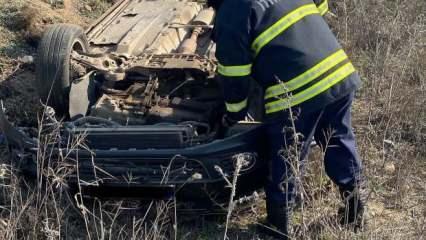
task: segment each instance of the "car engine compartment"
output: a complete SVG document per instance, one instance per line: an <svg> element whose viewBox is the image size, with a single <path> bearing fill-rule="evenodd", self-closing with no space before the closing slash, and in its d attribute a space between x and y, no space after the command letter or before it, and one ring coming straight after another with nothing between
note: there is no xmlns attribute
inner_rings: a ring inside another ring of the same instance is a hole
<svg viewBox="0 0 426 240"><path fill-rule="evenodd" d="M218 109L223 109L220 90L217 80L198 69L185 68L177 69L187 62L192 61L187 59L195 57L188 55L179 55L177 56L169 55L167 56L155 56L157 59L163 57L171 62L165 62L163 67L158 67L162 71L156 71L157 67L148 66L140 64L138 60L126 71L126 75L121 81L111 81L106 78L111 76L110 72L108 76L99 71L95 75L91 75L96 86L100 86L95 94L98 96L96 102L89 110L91 116L106 118L124 125L137 125L156 124L161 122L176 123L188 121L207 122L218 114ZM213 69L213 64L209 63ZM80 101L79 97L76 101Z"/></svg>
<svg viewBox="0 0 426 240"><path fill-rule="evenodd" d="M161 1L124 1L107 13L109 19L103 19L108 23L115 23L120 26L112 26L102 30L103 24L96 23L87 33L90 46L90 52L84 52L77 48L71 54L71 66L72 84L70 92L70 119L76 119L83 117L102 118L124 126L166 124L191 125L204 134L209 134L224 110L223 102L219 84L215 76L216 65L214 57L215 46L211 38L214 15L213 9L205 8L200 4L195 2L159 0ZM143 25L148 27L135 36L134 32ZM111 32L114 27L121 30L115 34ZM124 25L123 21L131 22L135 25ZM162 1L168 4L157 9ZM162 28L153 26L158 23ZM156 35L151 40L147 37ZM174 14L164 15L170 11ZM128 27L127 32L122 29Z"/></svg>

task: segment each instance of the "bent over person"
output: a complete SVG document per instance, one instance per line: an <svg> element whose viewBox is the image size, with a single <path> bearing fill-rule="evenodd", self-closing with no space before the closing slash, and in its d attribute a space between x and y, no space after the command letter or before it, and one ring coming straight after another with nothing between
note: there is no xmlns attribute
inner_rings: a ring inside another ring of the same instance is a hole
<svg viewBox="0 0 426 240"><path fill-rule="evenodd" d="M338 210L340 223L350 226L357 226L361 223L365 202L362 192L361 164L356 148L355 138L351 125L351 107L355 90L360 86L360 78L355 69L322 16L328 11L327 0L320 2L308 0L209 0L209 4L217 10L213 37L217 45L216 56L219 62L218 72L223 84L223 90L227 112L222 119L223 126L231 126L246 116L249 99L250 80L254 79L263 87L264 95L265 120L270 156L270 176L266 187L267 224L273 233L281 239L287 239L289 232L289 222L295 198L295 181L289 154L283 150L293 145L301 147L298 157L302 162L307 155L312 138L325 151L324 160L325 170L334 183L338 185L346 208Z"/></svg>

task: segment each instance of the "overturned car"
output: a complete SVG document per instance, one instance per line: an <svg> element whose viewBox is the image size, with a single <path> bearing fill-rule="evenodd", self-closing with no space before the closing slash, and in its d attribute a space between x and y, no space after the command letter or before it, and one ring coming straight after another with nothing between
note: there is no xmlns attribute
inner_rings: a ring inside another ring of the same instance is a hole
<svg viewBox="0 0 426 240"><path fill-rule="evenodd" d="M37 87L41 100L54 110L54 114L46 114L52 123L59 120L59 140L47 146L51 155L66 155L69 163L76 166L67 179L71 186L77 182L84 194L107 197L163 198L173 194L182 199L199 199L228 197L225 178L233 176L237 162L243 158L237 189L239 196L248 194L263 185L266 175L265 144L261 122L261 91L253 83L249 113L246 119L222 134L219 130L219 119L224 110L219 81L215 78L216 62L214 57L215 46L210 37L213 27L214 11L195 1L159 0L149 1L123 0L118 2L85 31L78 26L62 24L52 26L45 33L39 46L37 61ZM14 127L8 122L3 109L0 116L0 126L21 169L35 176L40 168L40 141L28 132ZM67 143L80 136L84 136L84 146L69 150Z"/></svg>

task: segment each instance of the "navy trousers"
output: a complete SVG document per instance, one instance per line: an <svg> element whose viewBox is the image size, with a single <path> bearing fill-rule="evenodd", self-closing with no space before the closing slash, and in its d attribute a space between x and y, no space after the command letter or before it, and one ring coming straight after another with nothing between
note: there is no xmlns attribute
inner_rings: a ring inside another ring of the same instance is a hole
<svg viewBox="0 0 426 240"><path fill-rule="evenodd" d="M336 184L341 188L351 190L361 181L361 163L357 152L355 138L351 125L351 107L354 96L354 92L334 103L314 112L304 113L302 108L300 111L294 109L292 114L289 112L285 118L267 125L267 133L269 141L270 159L270 174L267 185L265 189L267 200L280 204L290 204L294 202L295 194L295 173L296 169L303 169L303 164L308 153L313 137L316 142L324 151L324 160L325 170L327 174L332 180Z"/></svg>

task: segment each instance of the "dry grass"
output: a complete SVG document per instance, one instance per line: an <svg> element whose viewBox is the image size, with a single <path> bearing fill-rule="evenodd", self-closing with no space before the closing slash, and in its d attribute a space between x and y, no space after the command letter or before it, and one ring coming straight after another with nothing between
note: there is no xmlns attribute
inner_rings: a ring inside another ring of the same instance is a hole
<svg viewBox="0 0 426 240"><path fill-rule="evenodd" d="M363 86L357 97L354 108L354 124L358 139L360 153L364 160L365 172L369 182L370 197L368 218L369 226L365 231L355 234L339 227L333 219L340 202L337 190L326 176L321 159L322 153L315 148L308 162L308 172L303 178L303 189L310 194L305 197L304 207L295 213L296 239L423 239L426 235L426 126L426 53L425 49L426 35L426 5L424 1L375 1L341 0L332 2L332 10L336 16L328 19L338 37L348 51L354 63L358 68L364 81ZM239 233L252 228L252 224L264 216L264 205L261 201L254 204L250 210L235 216L233 224ZM259 236L252 235L253 240Z"/></svg>
<svg viewBox="0 0 426 240"><path fill-rule="evenodd" d="M15 163L10 162L12 153L3 148L0 169L0 239L144 239L161 240L171 239L177 235L176 227L172 227L176 216L173 211L176 205L175 201L165 201L151 202L147 204L136 201L107 201L84 197L81 191L81 185L87 183L80 179L76 167L80 159L71 157L71 153L76 149L87 148L84 144L84 136L77 136L67 141L61 148L62 152L57 155L52 153L51 147L61 141L60 128L61 124L55 120L49 108L44 108L39 118L39 125L32 134L38 139L37 166L36 176L28 177L23 175ZM66 179L72 174L77 174L78 185L77 189L69 188ZM165 174L163 183L167 184L167 175ZM92 170L98 169L94 165Z"/></svg>
<svg viewBox="0 0 426 240"><path fill-rule="evenodd" d="M336 189L322 170L321 152L315 148L308 161L307 174L299 176L305 195L304 205L295 212L295 238L302 239L423 239L426 234L426 78L426 3L422 0L337 0L331 2L335 17L329 17L329 21L363 77L364 84L357 97L354 108L354 124L358 139L360 153L363 158L370 189L368 227L365 231L355 234L339 227L333 219L340 201ZM64 159L50 159L43 151L39 153L40 163L45 162L39 172L38 181L25 181L10 163L6 149L2 149L0 173L0 239L172 239L176 235L178 239L223 239L225 230L227 239L268 239L254 232L255 224L265 217L264 201L258 199L229 209L230 218L186 217L178 215L175 222L175 202L165 202L146 204L131 202L82 201L80 195L68 196L66 183L62 180L71 168ZM6 99L6 108L25 109L11 114L11 118L19 124L28 123L38 125L36 114L21 103L30 98L36 104L31 84L31 67L16 69L16 57L29 54L34 50L25 41L25 29L29 21L19 16L26 0L14 1L5 8L4 0L0 0L0 77L9 79L0 86L0 96ZM100 0L83 0L84 4L78 5L86 16L92 16L104 10L106 5L98 4ZM47 135L39 133L42 145L55 140L58 132L52 131ZM77 138L69 148L82 144ZM62 8L60 2L55 1L55 7Z"/></svg>
<svg viewBox="0 0 426 240"><path fill-rule="evenodd" d="M78 8L82 15L92 19L95 19L104 12L115 2L117 2L117 0L81 0Z"/></svg>

